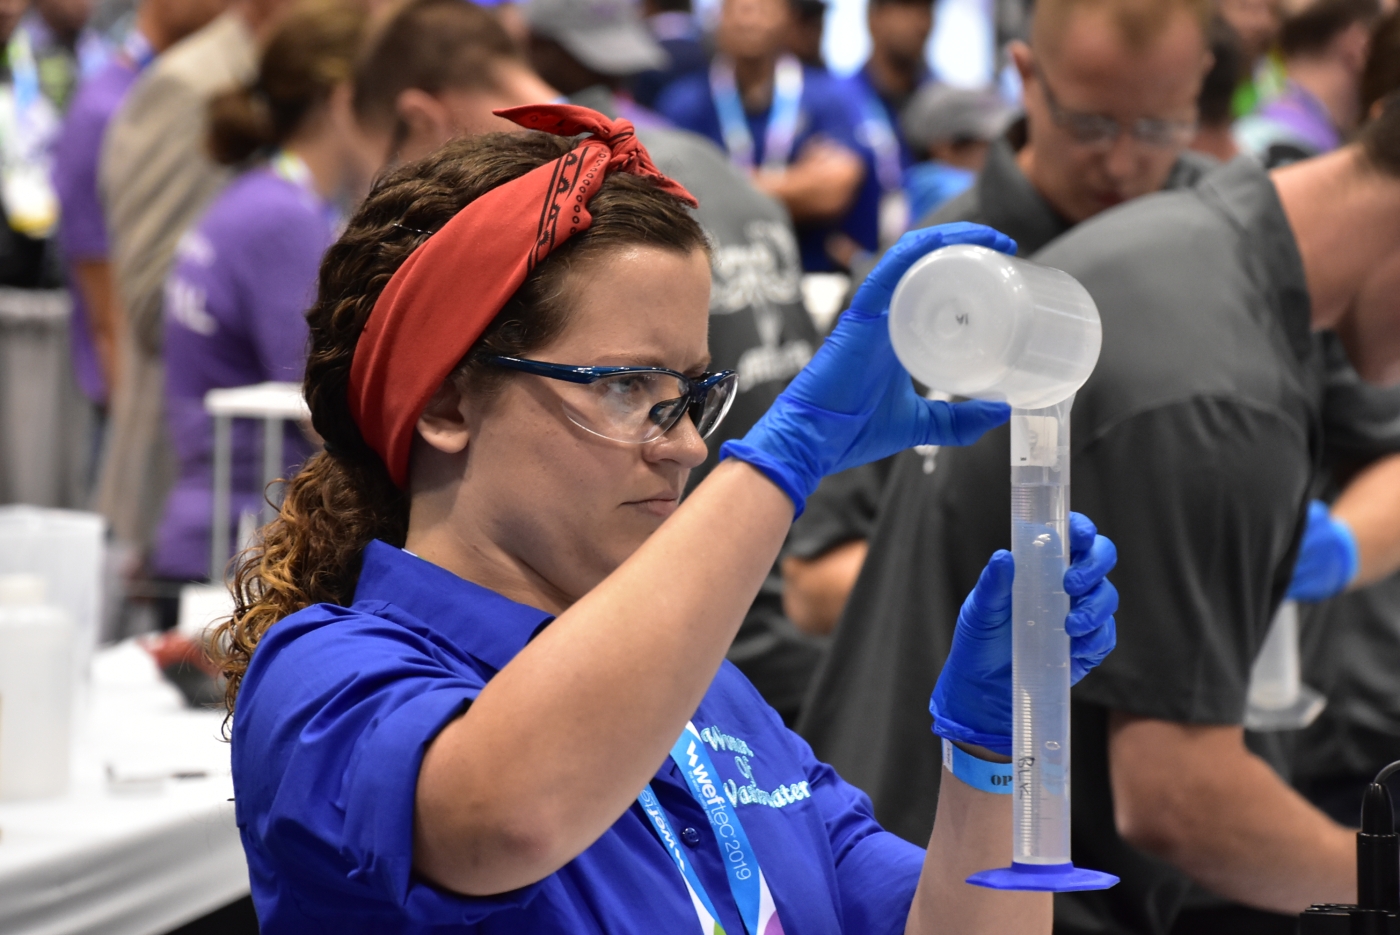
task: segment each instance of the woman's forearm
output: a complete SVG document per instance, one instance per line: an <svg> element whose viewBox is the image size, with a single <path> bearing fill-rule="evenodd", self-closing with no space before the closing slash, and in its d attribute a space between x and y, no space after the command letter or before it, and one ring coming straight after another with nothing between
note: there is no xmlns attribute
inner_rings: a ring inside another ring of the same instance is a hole
<svg viewBox="0 0 1400 935"><path fill-rule="evenodd" d="M977 791L943 770L935 822L925 862L906 927L906 935L1048 935L1052 926L1052 901L1049 894L997 891L966 884L967 877L981 870L1009 866L1012 855L1012 821L1011 796Z"/></svg>
<svg viewBox="0 0 1400 935"><path fill-rule="evenodd" d="M720 465L643 545L610 576L565 612L493 679L463 716L448 726L430 746L420 771L415 810L415 867L420 873L448 888L475 895L503 892L540 880L582 852L619 818L662 762L707 690L792 521L793 502L753 467L733 459Z"/></svg>

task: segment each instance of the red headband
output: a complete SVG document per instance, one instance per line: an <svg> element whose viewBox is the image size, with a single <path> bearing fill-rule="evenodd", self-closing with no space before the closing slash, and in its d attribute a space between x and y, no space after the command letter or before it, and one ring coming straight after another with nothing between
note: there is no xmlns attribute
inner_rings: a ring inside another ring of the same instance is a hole
<svg viewBox="0 0 1400 935"><path fill-rule="evenodd" d="M656 180L660 188L694 208L699 205L691 194L656 168L627 119L611 120L590 109L568 105L528 105L495 112L526 128L566 136L593 134L564 156L494 189L470 203L412 253L390 279L371 312L355 349L348 390L350 411L368 445L381 456L396 486L406 487L410 447L416 422L433 394L533 270L553 250L592 224L587 205L609 173L621 171Z"/></svg>

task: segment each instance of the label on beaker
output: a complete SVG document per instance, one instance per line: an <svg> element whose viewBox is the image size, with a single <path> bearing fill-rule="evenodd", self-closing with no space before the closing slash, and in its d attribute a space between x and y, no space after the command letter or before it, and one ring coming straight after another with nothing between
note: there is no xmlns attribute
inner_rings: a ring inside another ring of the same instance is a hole
<svg viewBox="0 0 1400 935"><path fill-rule="evenodd" d="M1011 421L1011 466L1036 467L1055 467L1057 463L1058 423L1054 416L1013 415Z"/></svg>

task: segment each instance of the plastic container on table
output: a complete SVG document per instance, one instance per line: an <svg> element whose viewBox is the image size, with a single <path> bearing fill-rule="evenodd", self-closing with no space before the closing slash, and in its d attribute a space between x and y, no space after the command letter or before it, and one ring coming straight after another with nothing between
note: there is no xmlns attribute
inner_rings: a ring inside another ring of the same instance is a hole
<svg viewBox="0 0 1400 935"><path fill-rule="evenodd" d="M912 265L892 296L889 324L894 351L911 375L930 388L960 396L1007 401L1011 406L1012 542L1016 571L1013 587L1013 866L976 873L968 882L997 889L1056 891L1104 889L1118 882L1114 875L1073 867L1070 856L1069 638L1063 626L1070 604L1062 582L1070 560L1068 543L1070 410L1074 396L1096 366L1103 336L1095 303L1081 284L1064 272L975 246L957 245L937 250Z"/></svg>
<svg viewBox="0 0 1400 935"><path fill-rule="evenodd" d="M46 603L46 582L35 574L0 575L0 801L31 799L62 795L68 788L73 692L73 627L64 609Z"/></svg>

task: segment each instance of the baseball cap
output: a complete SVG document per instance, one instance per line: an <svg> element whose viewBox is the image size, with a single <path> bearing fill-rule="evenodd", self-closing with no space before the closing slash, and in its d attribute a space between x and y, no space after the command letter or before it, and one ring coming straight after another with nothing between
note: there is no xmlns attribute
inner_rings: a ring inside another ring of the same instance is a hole
<svg viewBox="0 0 1400 935"><path fill-rule="evenodd" d="M669 55L650 33L644 24L637 8L631 0L531 0L525 10L531 30L537 34L557 41L582 64L600 74L619 76L668 67L670 63Z"/></svg>
<svg viewBox="0 0 1400 935"><path fill-rule="evenodd" d="M934 144L960 139L990 141L1002 135L1017 113L993 91L964 89L938 84L927 84L917 92L906 108L901 118L901 127L910 145L916 149L924 149Z"/></svg>

